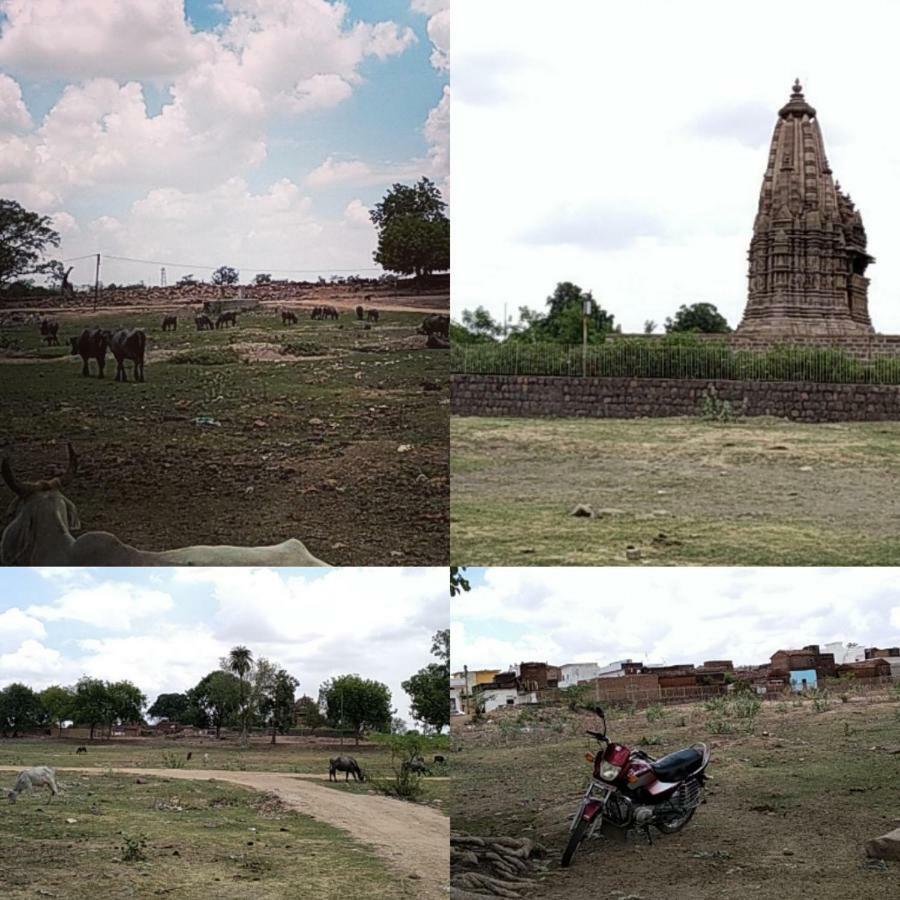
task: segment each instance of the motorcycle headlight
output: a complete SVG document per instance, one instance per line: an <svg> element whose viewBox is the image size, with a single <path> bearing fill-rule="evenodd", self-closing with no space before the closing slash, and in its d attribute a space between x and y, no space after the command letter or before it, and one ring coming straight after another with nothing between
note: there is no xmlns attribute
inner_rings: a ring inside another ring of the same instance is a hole
<svg viewBox="0 0 900 900"><path fill-rule="evenodd" d="M599 769L599 774L602 779L608 781L612 781L616 779L621 771L621 766L614 765L604 760L601 763Z"/></svg>

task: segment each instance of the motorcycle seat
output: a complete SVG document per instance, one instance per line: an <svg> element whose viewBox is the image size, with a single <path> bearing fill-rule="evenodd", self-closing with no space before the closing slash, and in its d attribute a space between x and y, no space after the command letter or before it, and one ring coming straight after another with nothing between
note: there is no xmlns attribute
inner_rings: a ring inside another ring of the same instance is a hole
<svg viewBox="0 0 900 900"><path fill-rule="evenodd" d="M696 771L703 759L702 753L694 748L686 748L667 755L651 763L651 767L659 780L670 783L679 781Z"/></svg>

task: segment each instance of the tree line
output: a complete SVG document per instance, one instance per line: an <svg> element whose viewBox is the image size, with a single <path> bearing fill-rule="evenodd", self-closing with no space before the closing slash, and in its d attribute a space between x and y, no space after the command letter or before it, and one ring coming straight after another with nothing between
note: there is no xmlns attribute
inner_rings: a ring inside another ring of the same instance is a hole
<svg viewBox="0 0 900 900"><path fill-rule="evenodd" d="M616 324L614 315L603 308L591 293L571 282L559 282L551 295L547 297L544 312L536 311L524 306L519 308L519 321L515 324L498 322L484 306L463 310L460 322L451 323L451 337L456 344L503 342L578 344L583 341L582 323L586 301L590 308L588 335L588 343L603 343L609 333L621 333L621 326ZM727 321L712 303L699 302L688 305L682 304L673 317L665 319L664 328L666 333L727 333L731 331ZM651 335L657 330L657 323L648 319L644 324L644 334Z"/></svg>
<svg viewBox="0 0 900 900"><path fill-rule="evenodd" d="M0 690L0 735L13 738L36 728L56 727L61 734L65 722L89 728L92 741L98 730L110 737L115 727L144 722L144 717L170 720L182 725L215 730L217 738L224 726L238 728L244 741L254 729L265 729L275 744L277 734L284 734L298 723L313 730L326 726L349 731L358 739L367 732L403 733L405 723L391 706L391 692L385 684L353 674L337 676L319 686L318 700L306 695L296 698L299 681L282 667L266 658L255 658L250 648L236 645L217 667L184 692L161 693L148 708L148 697L129 680L110 681L84 676L73 686L52 685L39 692L22 683L13 683ZM427 665L401 684L412 700L412 716L426 732L438 733L449 724L449 629L434 634L431 651L438 661Z"/></svg>
<svg viewBox="0 0 900 900"><path fill-rule="evenodd" d="M417 281L435 272L448 272L450 265L450 223L440 189L424 175L415 185L394 184L371 210L369 216L377 234L377 247L373 254L374 261L388 272L415 276ZM60 246L61 238L51 218L25 208L14 200L0 198L0 292L18 296L38 295L58 291L64 280L65 268L61 261L48 258L49 254ZM222 265L212 273L211 282L216 285L227 286L239 284L240 272L232 266ZM258 273L253 280L256 285L271 283L271 273ZM177 281L177 287L199 283L192 273ZM35 276L49 282L49 288L35 283Z"/></svg>

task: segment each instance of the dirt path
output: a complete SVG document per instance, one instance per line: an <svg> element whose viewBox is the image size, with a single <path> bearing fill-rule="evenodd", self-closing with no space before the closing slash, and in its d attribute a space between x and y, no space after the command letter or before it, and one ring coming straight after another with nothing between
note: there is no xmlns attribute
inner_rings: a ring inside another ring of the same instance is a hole
<svg viewBox="0 0 900 900"><path fill-rule="evenodd" d="M380 857L405 877L417 881L416 896L426 900L438 900L446 897L449 878L449 819L433 809L384 797L346 793L316 785L307 779L283 773L185 769L113 768L116 774L187 780L219 780L275 794L292 809L345 831L358 840L371 846ZM97 774L108 769L58 768L56 772ZM21 767L1 766L1 771L19 771Z"/></svg>

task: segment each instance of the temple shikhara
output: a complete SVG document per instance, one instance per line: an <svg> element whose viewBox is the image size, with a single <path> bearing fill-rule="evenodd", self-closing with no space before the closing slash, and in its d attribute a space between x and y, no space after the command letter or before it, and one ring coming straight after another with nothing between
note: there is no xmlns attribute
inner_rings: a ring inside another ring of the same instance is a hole
<svg viewBox="0 0 900 900"><path fill-rule="evenodd" d="M866 268L875 260L867 253L867 238L860 213L832 176L815 110L805 99L798 79L787 102L780 110L773 135L749 252L749 290L747 304L737 334L752 337L809 337L816 338L869 335L873 333L868 308Z"/></svg>

